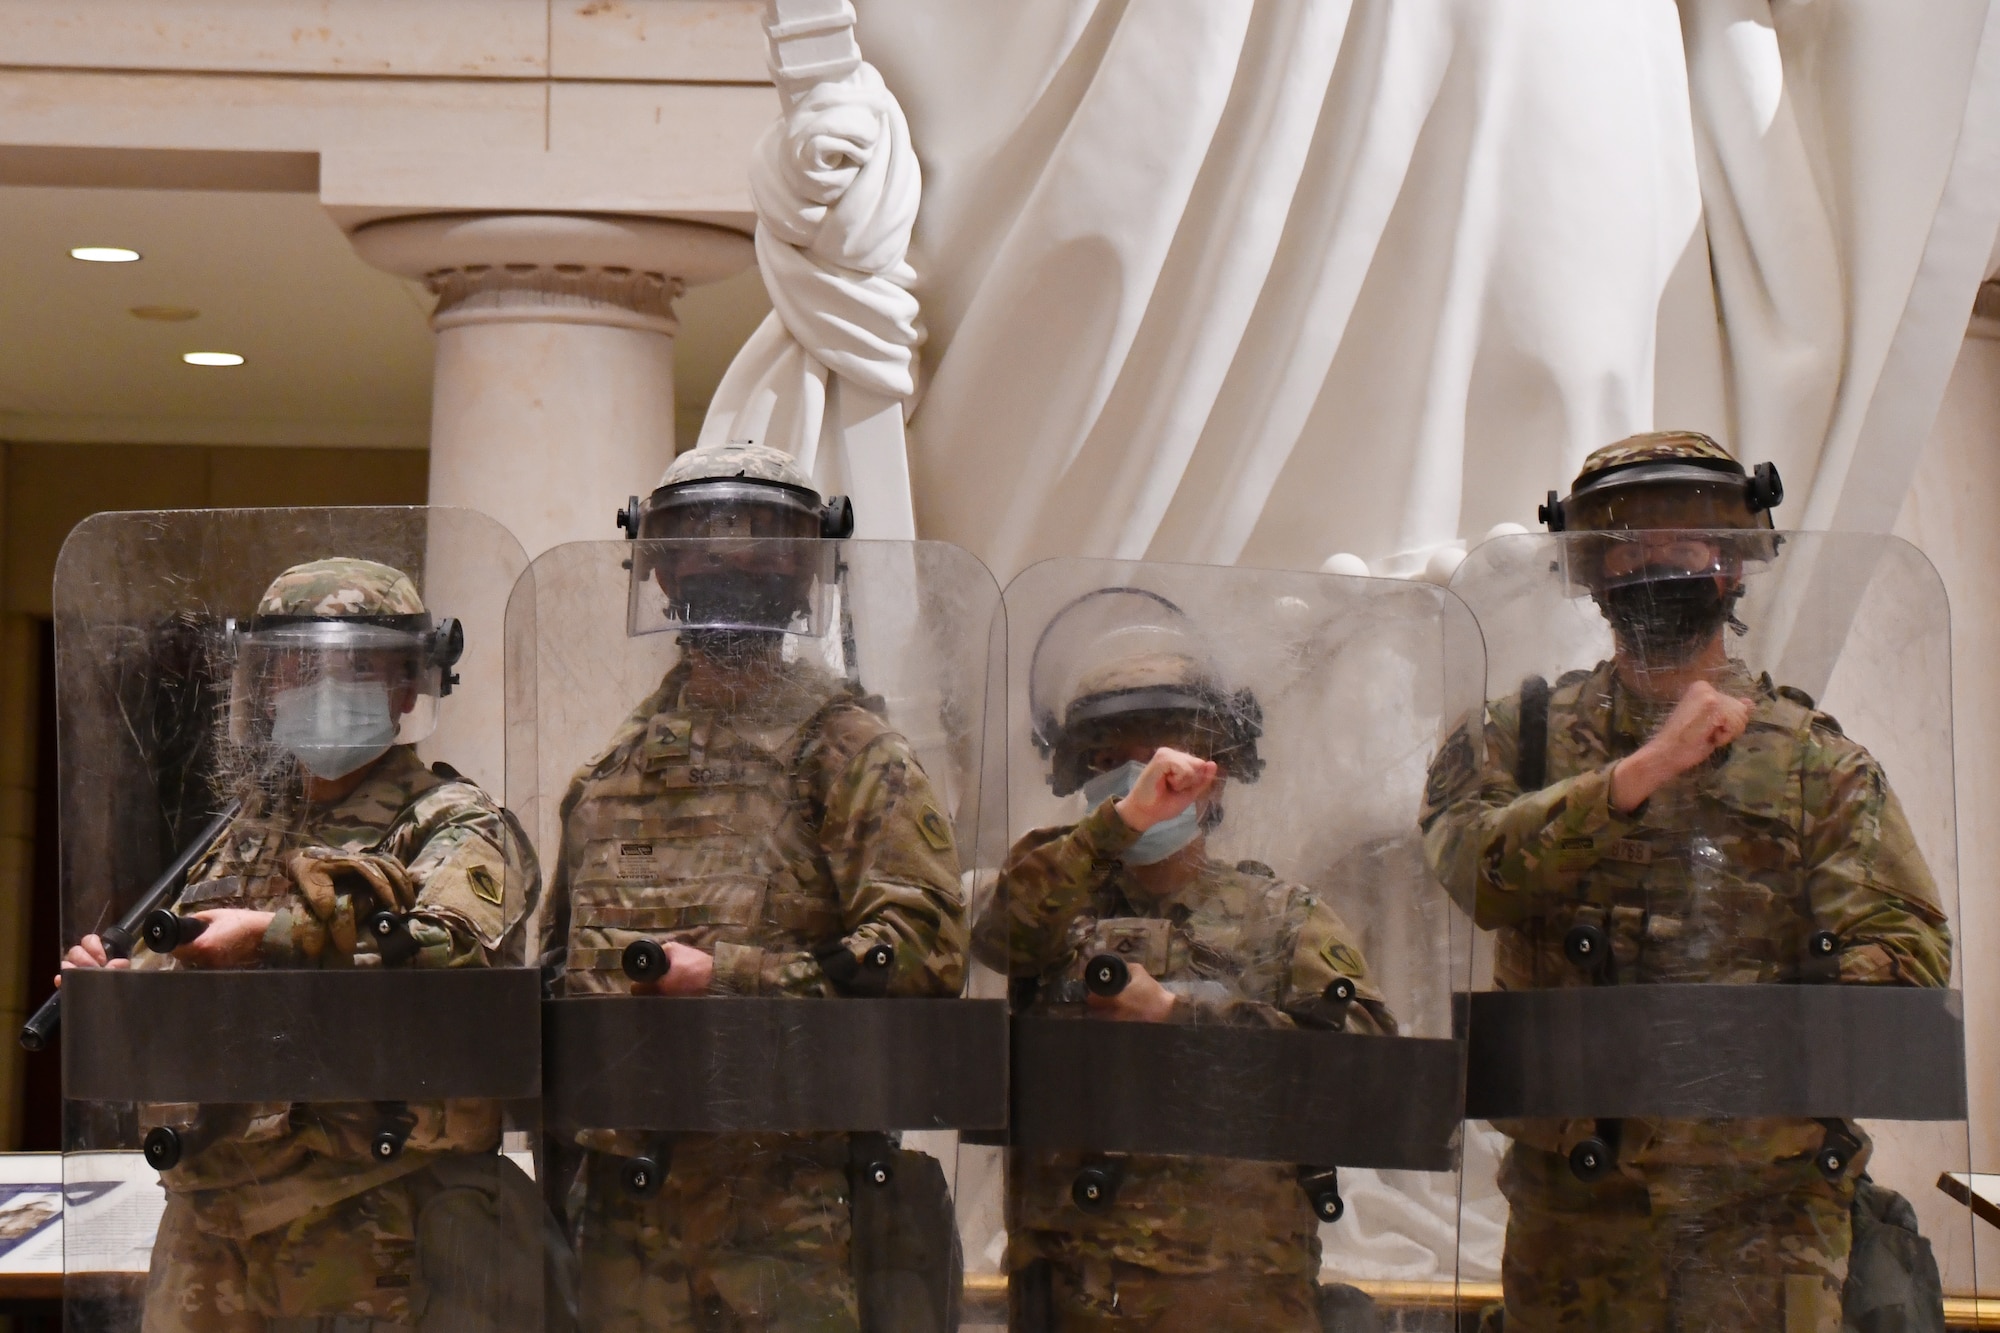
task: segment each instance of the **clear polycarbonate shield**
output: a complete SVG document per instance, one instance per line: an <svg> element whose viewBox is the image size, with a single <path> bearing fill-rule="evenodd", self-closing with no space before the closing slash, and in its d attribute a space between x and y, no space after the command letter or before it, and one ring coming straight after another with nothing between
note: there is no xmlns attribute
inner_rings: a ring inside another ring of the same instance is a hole
<svg viewBox="0 0 2000 1333"><path fill-rule="evenodd" d="M542 919L543 954L556 980L545 1023L551 1144L583 1269L585 1322L642 1324L638 1301L683 1302L715 1326L841 1327L853 1308L869 1331L955 1329L965 1314L964 1270L998 1234L999 1152L960 1141L1005 1122L1005 980L970 964L967 943L973 900L990 896L996 820L981 809L997 796L987 719L1001 673L998 587L976 558L942 543L729 540L610 542L563 545L534 560L508 608L511 658L535 687L509 731L509 790L534 793L522 807L548 856L551 889ZM814 632L733 626L631 634L625 611L635 555L656 569L827 570L825 612ZM631 1237L679 1237L677 1247Z"/></svg>
<svg viewBox="0 0 2000 1333"><path fill-rule="evenodd" d="M532 850L502 805L505 604L525 555L504 528L477 513L438 507L117 512L84 520L63 545L54 582L63 937L70 959L56 1009L36 1017L23 1041L61 1041L65 1108L63 1245L67 1328L94 1331L269 1321L268 1327L392 1326L541 1329L550 1291L561 1328L566 1269L544 1269L551 1226L533 1178L539 1115L538 975L526 950L539 885ZM439 624L454 617L465 649L445 664L410 599ZM420 713L421 753L401 729Z"/></svg>
<svg viewBox="0 0 2000 1333"><path fill-rule="evenodd" d="M1469 1179L1464 1274L1506 1279L1507 1323L1524 1327L1802 1329L1941 1326L1940 1293L1974 1291L1971 1217L1936 1186L1968 1161L1963 1013L1958 983L1950 642L1945 592L1931 564L1910 545L1887 535L1687 530L1497 537L1472 551L1450 584L1476 615L1488 649L1488 703L1438 756L1426 811L1426 849L1439 876L1483 927L1479 981L1469 999L1468 1138L1502 1161L1495 1180Z"/></svg>
<svg viewBox="0 0 2000 1333"><path fill-rule="evenodd" d="M1008 1278L1014 1328L1068 1328L1179 1311L1174 1327L1455 1329L1462 1045L1453 1038L1452 993L1469 979L1471 925L1424 868L1416 821L1430 762L1450 721L1477 702L1483 674L1476 628L1456 597L1429 584L1249 569L1059 558L1030 567L1008 585L1008 836L998 899L974 925L975 954L1013 978L1014 1023L1009 1240L992 1258ZM1155 770L1179 793L1178 811L1161 804Z"/></svg>

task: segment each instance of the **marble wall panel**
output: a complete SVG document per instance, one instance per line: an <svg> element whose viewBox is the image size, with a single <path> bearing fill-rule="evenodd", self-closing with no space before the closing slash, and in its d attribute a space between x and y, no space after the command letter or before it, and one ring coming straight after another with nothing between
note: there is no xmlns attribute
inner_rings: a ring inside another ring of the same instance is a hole
<svg viewBox="0 0 2000 1333"><path fill-rule="evenodd" d="M327 0L172 0L92 0L87 4L51 4L44 0L0 0L0 32L5 32L8 65L70 68L471 77L540 77L547 73L548 0Z"/></svg>

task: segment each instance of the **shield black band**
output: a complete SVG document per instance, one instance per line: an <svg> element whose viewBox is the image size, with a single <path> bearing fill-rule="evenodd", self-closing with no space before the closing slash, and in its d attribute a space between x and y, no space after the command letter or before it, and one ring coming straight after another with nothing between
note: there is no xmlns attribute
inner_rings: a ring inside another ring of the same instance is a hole
<svg viewBox="0 0 2000 1333"><path fill-rule="evenodd" d="M1062 1018L1023 1017L1015 1022L1012 1141L1020 1146L1061 1151L1154 1153L1425 1171L1451 1171L1457 1162L1457 1103L1464 1048L1454 1040L1363 1036L1293 1030L1112 1023Z"/></svg>
<svg viewBox="0 0 2000 1333"><path fill-rule="evenodd" d="M1466 1115L1478 1119L1654 1116L1670 1118L1825 1117L1923 1121L1959 1121L1967 1115L1962 998L1955 990L1898 987L1677 984L1482 992L1460 997L1460 1019L1469 1021Z"/></svg>
<svg viewBox="0 0 2000 1333"><path fill-rule="evenodd" d="M1005 1002L955 999L845 999L818 1001L748 997L666 1000L655 997L599 996L551 1000L545 1005L548 1116L558 1124L681 1132L790 1132L996 1128L1005 1121L1007 1021Z"/></svg>
<svg viewBox="0 0 2000 1333"><path fill-rule="evenodd" d="M64 1082L71 1099L218 1103L419 1100L455 1097L530 1099L540 1092L540 1052L536 1036L539 978L531 969L395 970L378 969L142 972L76 969L65 976ZM423 1042L410 1040L420 1025Z"/></svg>

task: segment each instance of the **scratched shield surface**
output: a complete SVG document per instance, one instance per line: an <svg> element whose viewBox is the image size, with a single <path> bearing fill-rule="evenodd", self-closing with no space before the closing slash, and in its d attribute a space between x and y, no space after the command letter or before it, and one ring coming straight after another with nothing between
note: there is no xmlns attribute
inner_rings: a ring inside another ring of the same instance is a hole
<svg viewBox="0 0 2000 1333"><path fill-rule="evenodd" d="M1467 763L1440 767L1438 797L1426 809L1430 863L1482 926L1471 1025L1467 1110L1492 1148L1493 1183L1467 1182L1505 1217L1510 1316L1604 1328L1659 1318L1673 1326L1828 1327L1844 1315L1852 1325L1938 1284L1908 1253L1934 1254L1944 1291L1973 1291L1972 1219L1935 1184L1968 1161L1953 769L1949 615L1941 582L1923 554L1895 537L1871 534L1652 530L1497 537L1473 550L1450 584L1477 617L1488 655L1487 703L1465 728Z"/></svg>
<svg viewBox="0 0 2000 1333"><path fill-rule="evenodd" d="M70 1329L134 1329L163 1320L365 1318L400 1323L426 1312L538 1327L563 1275L543 1267L549 1225L533 1177L540 1122L539 984L526 929L540 890L534 852L500 792L506 601L527 560L510 533L472 511L419 507L102 513L77 526L61 552L54 585L63 944L78 962L62 991L65 1311Z"/></svg>

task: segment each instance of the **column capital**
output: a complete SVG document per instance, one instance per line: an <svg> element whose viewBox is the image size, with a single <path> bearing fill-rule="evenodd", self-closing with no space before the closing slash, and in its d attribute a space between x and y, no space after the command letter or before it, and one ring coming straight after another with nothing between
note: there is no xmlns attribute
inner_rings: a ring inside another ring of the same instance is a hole
<svg viewBox="0 0 2000 1333"><path fill-rule="evenodd" d="M696 223L629 217L558 214L460 214L417 215L370 222L349 236L360 256L381 269L424 283L439 299L432 326L440 330L472 324L517 322L597 324L673 335L677 330L672 301L686 288L729 276L754 262L754 244L740 232Z"/></svg>

